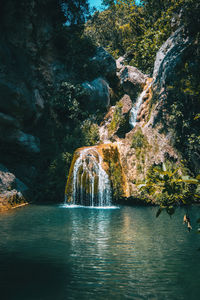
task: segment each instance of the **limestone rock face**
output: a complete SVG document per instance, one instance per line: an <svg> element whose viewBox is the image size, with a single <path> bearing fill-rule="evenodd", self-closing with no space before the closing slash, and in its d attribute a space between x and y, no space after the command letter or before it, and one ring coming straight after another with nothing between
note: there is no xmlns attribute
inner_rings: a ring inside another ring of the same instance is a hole
<svg viewBox="0 0 200 300"><path fill-rule="evenodd" d="M191 43L191 41L184 33L184 29L185 28L181 27L175 31L167 40L161 47L157 53L156 58L154 65L154 67L153 76L157 91L158 90L162 90L166 85L171 83L176 75L175 70L176 67L181 61L182 56L184 52L188 47Z"/></svg>
<svg viewBox="0 0 200 300"><path fill-rule="evenodd" d="M122 112L123 116L124 114L128 114L130 111L132 107L132 102L129 96L125 94L121 99L120 102L122 105Z"/></svg>
<svg viewBox="0 0 200 300"><path fill-rule="evenodd" d="M139 91L144 87L147 77L148 76L144 74L136 68L131 66L130 66L126 65L128 66L123 66L118 73L118 77L120 81L120 85L121 85L124 91L124 93L128 94L130 97L134 99ZM118 65L119 67L119 63L118 61Z"/></svg>
<svg viewBox="0 0 200 300"><path fill-rule="evenodd" d="M141 199L141 192L138 187L138 184L145 181L145 177L150 167L155 164L161 164L168 158L178 162L180 158L177 152L171 144L170 136L160 132L161 124L159 124L155 127L153 122L154 116L158 113L157 109L159 109L156 105L151 112L150 116L149 107L153 95L152 84L152 78L147 78L142 95L146 90L141 105L138 111L136 126L131 131L131 128L124 132L124 136L120 135L120 130L123 126L118 123L114 132L110 133L116 111L121 110L121 116L123 116L129 120L129 116L132 105L132 101L128 95L124 95L117 105L110 108L103 121L100 128L100 133L101 141L108 143L113 140L117 145L121 164L125 174L126 174L126 180L128 189L128 197L135 199Z"/></svg>
<svg viewBox="0 0 200 300"><path fill-rule="evenodd" d="M94 69L96 74L99 75L103 76L109 79L112 78L116 76L116 62L114 58L102 47L98 47L94 56L90 58L90 68L92 68Z"/></svg>
<svg viewBox="0 0 200 300"><path fill-rule="evenodd" d="M124 64L125 58L121 57L116 61L117 69L117 75L120 82L121 91L125 94L114 106L110 107L99 127L100 139L101 144L95 147L103 148L116 146L119 154L117 158L123 171L127 188L122 198L125 199L126 197L142 199L144 195L139 188L140 184L145 182L146 177L150 169L157 165L161 166L164 162L169 164L173 168L181 163L184 153L176 148L173 142L173 130L165 127L166 122L166 108L163 103L169 101L166 87L174 82L177 72L177 70L190 46L192 41L184 35L184 30L181 26L162 46L157 54L154 67L153 78L148 78L136 68ZM129 118L130 111L132 107L136 107L135 111L137 119L133 129L129 128L124 130L123 126ZM144 88L138 99L140 99L138 107L133 103L136 98L136 94ZM111 169L115 171L115 165L113 162L107 165L107 170L108 174ZM197 153L193 153L194 160L198 160ZM124 135L119 134L122 127ZM148 193L144 196L148 198Z"/></svg>
<svg viewBox="0 0 200 300"><path fill-rule="evenodd" d="M14 207L23 203L25 203L25 199L24 195L25 195L28 189L26 185L18 179L15 176L15 175L10 172L9 171L6 167L0 164L0 211L6 210L12 207Z"/></svg>
<svg viewBox="0 0 200 300"><path fill-rule="evenodd" d="M82 85L86 90L88 94L88 99L90 102L91 107L92 107L95 109L101 108L105 108L109 106L110 102L110 98L109 85L107 81L101 77L99 77L90 82L84 82Z"/></svg>
<svg viewBox="0 0 200 300"><path fill-rule="evenodd" d="M169 138L164 135L159 133L159 129L155 129L147 126L142 127L138 124L134 129L127 133L126 138L118 142L118 147L121 159L121 162L126 174L127 182L129 189L129 193L130 197L136 198L140 198L141 192L138 187L138 184L145 181L145 177L148 170L153 164L161 164L168 157L172 158L174 161L178 161L178 155L174 148L170 144ZM137 147L134 142L137 138L139 133L143 140L143 145Z"/></svg>

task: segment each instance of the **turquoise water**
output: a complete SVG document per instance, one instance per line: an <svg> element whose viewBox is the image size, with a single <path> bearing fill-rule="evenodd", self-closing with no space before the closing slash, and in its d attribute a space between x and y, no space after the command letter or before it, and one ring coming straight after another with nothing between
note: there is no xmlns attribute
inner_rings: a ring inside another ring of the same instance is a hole
<svg viewBox="0 0 200 300"><path fill-rule="evenodd" d="M200 293L200 245L200 236L196 232L197 227L195 221L200 215L200 207L193 208L190 213L193 229L190 234L182 223L184 209L179 209L174 217L170 218L164 212L159 218L155 218L156 208L144 207L124 207L105 209L40 205L31 205L20 209L0 215L0 295L2 300L36 300L97 299L149 299L154 300L177 299L198 300Z"/></svg>

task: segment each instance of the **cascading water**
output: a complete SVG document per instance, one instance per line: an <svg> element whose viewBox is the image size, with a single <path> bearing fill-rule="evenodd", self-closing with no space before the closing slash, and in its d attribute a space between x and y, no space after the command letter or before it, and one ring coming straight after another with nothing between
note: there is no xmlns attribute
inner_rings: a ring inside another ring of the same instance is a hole
<svg viewBox="0 0 200 300"><path fill-rule="evenodd" d="M136 102L132 108L130 112L130 116L129 123L133 129L135 127L137 120L137 118L138 112L142 103L144 98L145 98L151 87L153 82L151 82L153 81L149 82L147 86L139 96L136 101Z"/></svg>
<svg viewBox="0 0 200 300"><path fill-rule="evenodd" d="M80 150L80 154L74 163L72 184L73 188L72 197L72 204L86 205L89 206L111 206L111 187L109 177L108 175L102 167L103 160L101 156L93 146L92 148L88 148Z"/></svg>

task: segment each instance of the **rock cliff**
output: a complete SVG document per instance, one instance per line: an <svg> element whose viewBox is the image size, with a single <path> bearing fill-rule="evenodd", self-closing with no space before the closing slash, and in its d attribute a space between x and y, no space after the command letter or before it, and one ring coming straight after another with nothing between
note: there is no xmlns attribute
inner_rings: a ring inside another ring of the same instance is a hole
<svg viewBox="0 0 200 300"><path fill-rule="evenodd" d="M2 59L0 65L0 155L1 159L0 182L1 205L4 209L29 199L44 200L48 197L54 201L61 201L73 150L84 146L95 145L96 148L105 150L102 158L107 166L104 171L109 175L115 198L140 198L141 193L137 185L144 181L150 167L167 161L172 164L180 164L181 159L187 161L185 164L191 173L198 174L200 167L200 160L198 126L200 119L196 113L199 109L198 92L198 63L195 46L197 41L186 34L184 27L180 27L162 46L157 54L152 79L133 66L125 65L123 57L115 61L113 57L101 47L96 47L82 35L81 26L67 26L58 28L51 14L45 15L43 7L39 1L34 0L17 5L15 0L2 1L1 9L0 52ZM120 188L119 181L124 182ZM120 169L124 176L119 175ZM87 139L83 137L86 131Z"/></svg>
<svg viewBox="0 0 200 300"><path fill-rule="evenodd" d="M0 71L0 151L1 163L6 166L0 171L4 182L8 178L9 192L6 185L2 183L1 188L1 193L4 205L6 208L6 197L9 208L10 194L19 195L18 200L33 199L35 194L46 197L43 188L48 185L50 181L48 171L51 167L51 162L59 156L58 143L62 144L60 152L65 153L63 149L76 147L69 136L74 136L78 146L82 146L75 135L80 135L80 121L74 119L81 117L82 122L89 114L94 114L98 111L105 112L110 102L112 86L117 83L115 59L101 47L95 47L81 36L81 26L68 26L64 28L55 23L54 16L57 12L51 11L46 15L47 8L50 1L42 1L32 0L28 2L24 1L17 3L11 0L1 2L0 52L1 56ZM16 190L10 188L9 179L7 174L19 178L26 188L26 193L20 184ZM84 100L87 96L89 101L86 105ZM66 138L67 148L62 142ZM77 92L81 101L77 102ZM77 104L77 112L75 108Z"/></svg>
<svg viewBox="0 0 200 300"><path fill-rule="evenodd" d="M176 166L179 170L180 174L184 174L186 168L188 173L194 175L199 173L199 149L191 153L192 158L195 154L196 160L190 159L187 150L179 146L175 141L175 136L179 134L179 139L184 143L185 139L182 128L182 133L178 133L178 128L174 128L170 120L173 116L173 111L170 116L170 110L173 106L177 106L181 102L185 100L180 91L177 95L177 88L172 87L179 81L183 80L183 75L179 71L185 64L192 63L192 58L188 59L187 53L192 51L193 40L187 36L183 27L180 27L162 46L158 52L156 57L153 74L153 78L149 78L134 67L125 65L123 57L117 59L117 73L122 97L115 105L110 107L99 128L100 142L99 148L108 145L117 145L120 163L123 169L124 182L126 182L126 193L121 194L121 198L140 199L144 199L148 200L148 194L143 195L139 187L141 183L144 183L147 175L152 166L161 165L164 163L170 168ZM197 108L194 103L191 107L191 113L194 118ZM113 195L115 192L114 188L116 178L112 177L111 180L113 188ZM185 122L187 121L190 128L191 124L187 114L185 112ZM198 133L197 129L199 125L195 124L194 135ZM112 161L110 156L107 161ZM137 97L139 90L141 93ZM183 105L188 105L186 101ZM173 103L170 97L173 97ZM177 114L181 113L177 110ZM175 94L177 99L174 99Z"/></svg>

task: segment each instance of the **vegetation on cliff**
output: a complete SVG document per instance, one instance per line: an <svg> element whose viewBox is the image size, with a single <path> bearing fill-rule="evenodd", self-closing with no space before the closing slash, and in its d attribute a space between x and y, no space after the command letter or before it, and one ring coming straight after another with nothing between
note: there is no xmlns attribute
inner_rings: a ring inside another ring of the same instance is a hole
<svg viewBox="0 0 200 300"><path fill-rule="evenodd" d="M192 13L199 10L199 5L192 0L188 2L184 0L174 1L141 1L139 6L133 1L106 1L107 9L102 12L96 12L85 25L84 35L78 33L72 36L68 34L72 52L68 48L61 51L68 51L76 69L76 58L80 54L75 50L78 42L81 41L81 49L85 49L82 55L82 59L79 64L87 60L88 56L93 50L92 42L99 46L103 46L113 55L117 58L121 55L125 56L126 62L137 67L147 73L152 73L155 57L158 50L163 43L178 27L185 25L185 34L191 37L191 45L185 53L177 66L173 80L167 86L167 99L164 103L156 122L161 125L159 131L167 134L171 133L173 146L185 157L185 163L194 176L198 171L198 166L194 160L199 154L199 118L197 113L199 109L199 76L198 72L199 66L199 34L196 28L199 23L199 17L193 20ZM98 141L98 122L101 116L100 111L93 115L85 106L87 96L81 86L63 82L52 98L49 112L54 123L53 130L54 140L53 144L59 145L59 150L56 149L54 162L61 159L66 152L68 159L74 149L83 146L95 145ZM148 148L148 141L139 128L133 138L132 146L135 150L137 160L137 169L139 173L146 168L144 156ZM120 187L121 175L113 159L110 163L110 177L112 177L114 198L120 198L122 194ZM121 111L120 101L115 106L113 118L107 130L111 136L118 126L122 127L124 120ZM49 168L48 174L64 173L63 169L67 175L69 166L67 162L64 169L59 163L55 164L55 169ZM159 95L154 94L150 107L160 101ZM52 189L56 190L60 183L59 176L59 184L48 185L47 191ZM151 171L147 176L149 179L155 177ZM80 75L84 77L84 68ZM181 188L179 183L176 188ZM61 40L64 35L60 34ZM90 41L88 45L85 41ZM63 43L58 42L58 46Z"/></svg>
<svg viewBox="0 0 200 300"><path fill-rule="evenodd" d="M1 50L7 60L1 67L2 72L1 81L3 93L5 89L5 81L11 99L16 100L17 106L15 113L13 101L10 105L1 107L2 113L9 115L1 118L10 122L6 134L2 131L2 138L6 141L0 150L3 162L23 181L31 187L33 178L22 174L19 159L23 158L25 170L27 165L34 169L37 174L32 188L39 199L45 199L62 201L66 179L69 169L73 151L82 146L94 145L99 142L98 127L106 111L106 107L94 109L88 100L88 92L83 87L83 82L90 83L100 77L101 82L106 77L114 90L113 94L118 95L122 94L116 74L109 76L104 72L97 71L96 66L101 64L97 61L96 65L91 58L96 52L96 45L103 46L116 58L123 55L126 63L132 65L149 74L153 73L153 65L158 49L177 28L183 26L185 36L189 38L190 44L181 57L170 79L165 78L165 98L161 98L160 90L155 92L150 104L151 110L159 103L159 113L153 125L159 127L159 132L169 136L172 144L182 155L193 177L199 172L200 160L200 138L199 134L200 110L199 62L200 44L199 28L200 22L200 4L193 0L166 0L162 1L152 0L145 0L136 5L135 1L131 0L104 1L106 8L103 12L96 11L83 25L88 15L88 2L84 0L73 0L67 1L49 0L19 1L7 0L0 3L1 49L9 49L10 56L6 54ZM138 128L132 141L132 149L139 158L138 172L144 169L145 162L144 153L148 148L148 142L145 135ZM30 146L35 146L36 142L40 141L40 155L27 153L18 149L15 142L8 140L8 136L17 135L25 130L28 135L20 135L21 140L26 139L24 145L31 139ZM111 136L120 126L120 130L127 125L127 119L123 116L121 104L117 102L114 109L114 114L108 129ZM121 176L115 153L110 164L112 181L115 198L122 196L120 185ZM33 106L32 100L39 92L39 100L44 99L40 112ZM14 156L18 153L18 162Z"/></svg>
<svg viewBox="0 0 200 300"><path fill-rule="evenodd" d="M196 178L192 178L187 175L183 176L183 171L186 175L188 171L184 169L183 166L177 167L177 165L169 161L167 161L161 165L153 166L150 167L147 174L145 183L138 185L142 191L143 197L156 204L160 206L160 211L159 209L158 214L165 209L168 214L171 215L175 212L176 207L183 205L187 205L192 203L196 197L197 201L200 196L198 192L200 181L199 182L200 177L199 174Z"/></svg>
<svg viewBox="0 0 200 300"><path fill-rule="evenodd" d="M97 11L89 20L86 24L85 33L97 44L103 45L106 49L112 53L115 58L125 55L127 62L143 71L143 72L152 74L153 66L156 54L160 47L167 39L180 25L184 24L187 28L193 34L197 33L197 29L199 24L199 14L198 16L199 4L194 0L180 0L176 1L170 0L161 1L153 0L145 0L136 5L135 1L131 0L125 1L121 0L117 1L112 0L103 2L108 6L106 10L102 12Z"/></svg>
<svg viewBox="0 0 200 300"><path fill-rule="evenodd" d="M108 165L108 173L111 183L112 191L113 195L113 199L116 201L120 200L124 195L124 189L125 185L124 176L122 168L120 161L119 153L117 147L115 147L111 146L110 148L106 149L106 148L101 150L103 150L103 154L104 160Z"/></svg>

